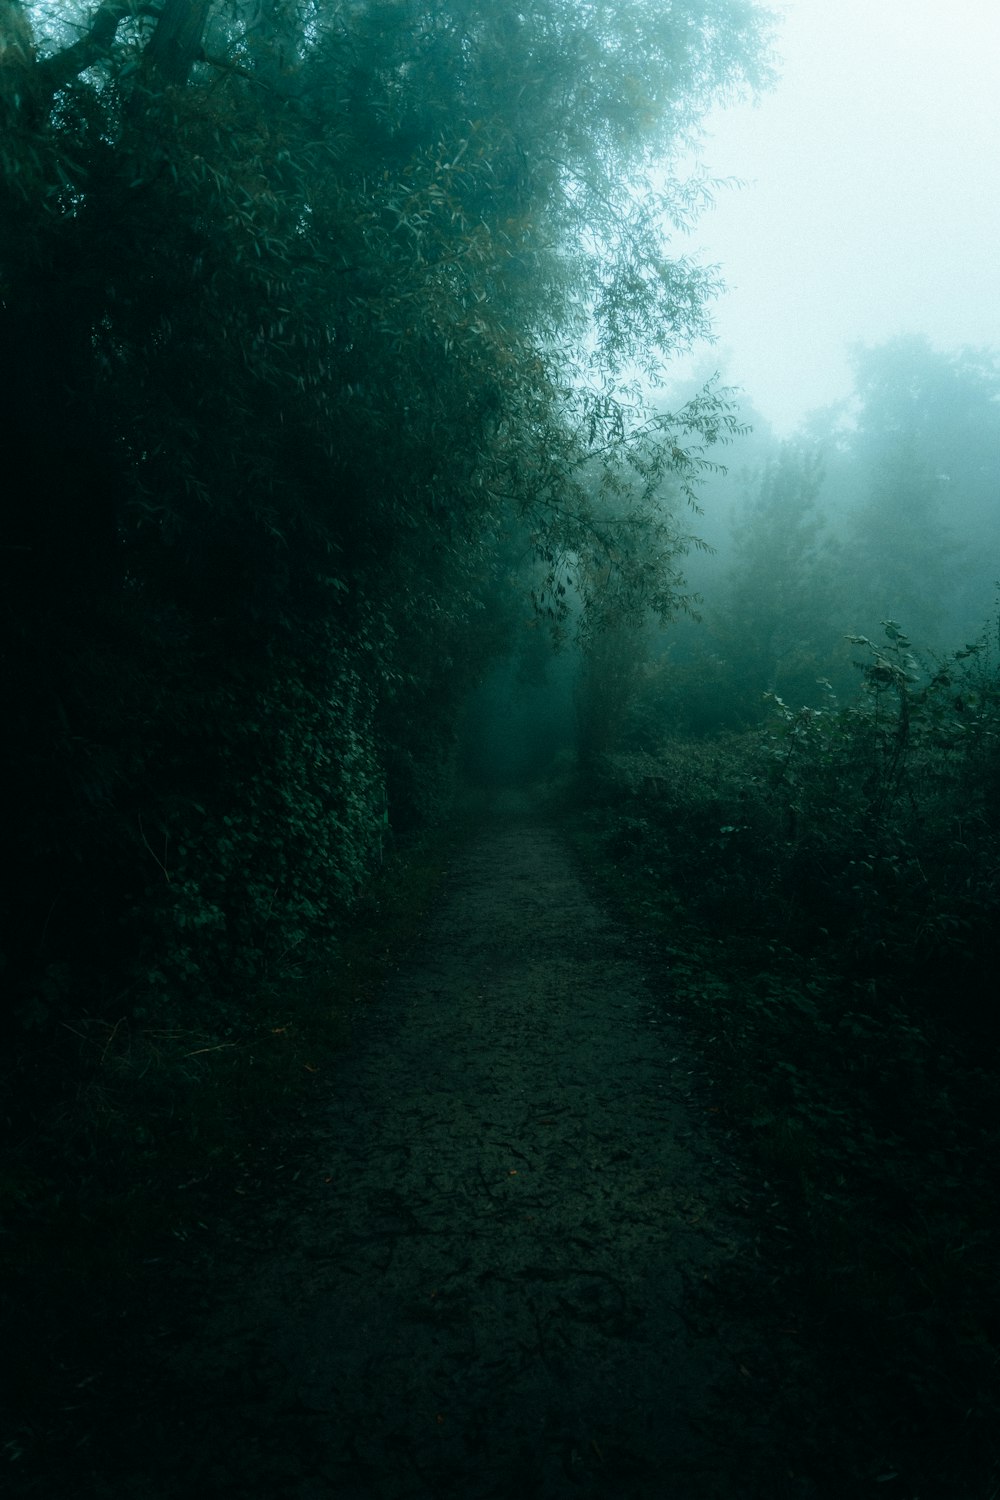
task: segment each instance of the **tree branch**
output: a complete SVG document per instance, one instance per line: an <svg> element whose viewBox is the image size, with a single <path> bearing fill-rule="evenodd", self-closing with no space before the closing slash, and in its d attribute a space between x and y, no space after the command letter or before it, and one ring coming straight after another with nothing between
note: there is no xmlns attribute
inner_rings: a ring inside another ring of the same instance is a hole
<svg viewBox="0 0 1000 1500"><path fill-rule="evenodd" d="M156 7L131 0L103 0L91 20L89 27L77 41L56 54L37 63L35 70L36 89L39 85L46 99L50 99L58 90L90 66L107 55L111 48L121 21L130 16L152 16L160 14Z"/></svg>
<svg viewBox="0 0 1000 1500"><path fill-rule="evenodd" d="M157 24L143 55L143 77L147 88L151 87L156 91L166 87L178 87L187 83L193 63L201 56L203 40L211 0L164 0L158 12Z"/></svg>

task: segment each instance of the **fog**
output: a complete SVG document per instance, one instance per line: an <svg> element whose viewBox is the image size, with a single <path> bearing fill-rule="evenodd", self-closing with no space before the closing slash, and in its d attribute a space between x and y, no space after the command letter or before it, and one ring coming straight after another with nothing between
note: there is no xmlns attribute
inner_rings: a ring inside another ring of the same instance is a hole
<svg viewBox="0 0 1000 1500"><path fill-rule="evenodd" d="M759 104L715 110L707 119L703 164L711 177L742 179L742 190L721 191L692 234L692 245L704 259L720 264L729 289L715 307L718 346L710 355L782 437L790 434L810 410L846 397L851 389L848 347L922 331L941 349L1000 344L1000 201L995 190L1000 164L1000 12L989 0L837 0L786 0L778 41L781 81Z"/></svg>
<svg viewBox="0 0 1000 1500"><path fill-rule="evenodd" d="M714 372L737 391L745 435L710 454L724 469L703 475L691 528L709 547L691 549L682 564L696 604L663 627L654 624L610 669L632 675L631 708L603 731L611 747L648 750L673 733L708 734L760 723L775 692L795 704L849 703L862 682L850 634L881 640L887 618L908 633L915 669L930 673L945 654L987 637L1000 566L1000 322L1000 204L993 189L1000 166L1000 12L987 4L790 0L780 8L778 85L757 101L715 109L706 117L702 147L687 167L718 181L714 203L674 248L720 268L726 286L711 310L716 337L676 361L663 404L675 410ZM532 686L512 661L482 688L467 722L475 748L466 758L470 771L514 778L543 771L570 739L595 732L577 722L586 693L566 689L575 666L562 662L546 685L536 649ZM684 503L668 489L663 502L683 512Z"/></svg>
<svg viewBox="0 0 1000 1500"><path fill-rule="evenodd" d="M1000 575L997 0L791 0L774 37L763 0L0 0L0 439L8 456L0 627L4 829L0 1345L9 1352L3 1475L25 1499L317 1495L715 1496L719 1500L1000 1497L1000 1081L995 973L1000 969ZM697 173L745 180L706 213Z"/></svg>
<svg viewBox="0 0 1000 1500"><path fill-rule="evenodd" d="M550 774L555 767L572 755L575 747L574 722L574 687L579 668L577 652L568 649L555 654L545 633L537 629L525 633L518 651L495 665L467 703L461 726L461 772L471 782L485 785L533 782Z"/></svg>

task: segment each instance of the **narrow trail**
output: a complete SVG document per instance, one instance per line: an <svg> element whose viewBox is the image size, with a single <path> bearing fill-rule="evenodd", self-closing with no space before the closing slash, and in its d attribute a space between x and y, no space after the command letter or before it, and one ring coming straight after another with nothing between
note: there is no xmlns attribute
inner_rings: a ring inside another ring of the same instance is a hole
<svg viewBox="0 0 1000 1500"><path fill-rule="evenodd" d="M699 1310L697 1288L747 1254L746 1231L728 1211L736 1181L690 1107L691 1067L624 940L588 894L553 829L522 820L485 830L458 856L421 948L371 1009L330 1088L327 1129L302 1171L266 1253L240 1257L227 1292L213 1291L195 1334L162 1355L150 1441L157 1471L122 1475L106 1494L274 1496L298 1500L547 1500L588 1495L627 1500L736 1500L760 1493L723 1445L712 1389L734 1374L732 1348Z"/></svg>

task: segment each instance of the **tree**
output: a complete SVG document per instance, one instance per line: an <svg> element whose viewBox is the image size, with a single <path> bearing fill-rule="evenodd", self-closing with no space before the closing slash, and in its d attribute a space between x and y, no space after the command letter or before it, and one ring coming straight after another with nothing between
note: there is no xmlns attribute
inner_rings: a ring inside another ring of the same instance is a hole
<svg viewBox="0 0 1000 1500"><path fill-rule="evenodd" d="M745 500L734 512L732 542L725 571L707 600L705 623L686 660L667 668L648 688L663 698L663 709L698 731L757 722L765 711L765 694L789 695L796 704L817 700L823 691L818 682L832 673L838 634L836 612L838 553L817 505L823 478L822 461L813 446L786 442L756 476L747 474Z"/></svg>
<svg viewBox="0 0 1000 1500"><path fill-rule="evenodd" d="M765 17L749 0L539 6L375 0L324 8L302 0L157 0L62 7L0 2L0 334L5 352L0 407L32 475L8 522L4 701L15 710L4 785L19 788L10 855L27 872L11 915L22 999L72 959L88 977L65 987L99 1005L103 956L115 949L133 997L154 945L171 956L170 994L211 986L333 930L363 877L385 784L394 815L415 815L447 750L458 705L491 650L488 604L511 529L524 528L556 592L566 571L598 583L602 556L627 596L668 610L676 594L676 522L652 502L665 474L681 493L696 480L705 445L731 421L725 400L709 394L672 417L650 414L623 374L637 364L649 373L703 329L713 277L671 253L669 236L705 195L676 181L656 195L642 181L655 161L676 159L711 99L765 78Z"/></svg>
<svg viewBox="0 0 1000 1500"><path fill-rule="evenodd" d="M943 649L957 639L975 636L992 605L1000 534L996 497L996 455L1000 441L1000 376L995 355L985 351L938 352L923 336L910 336L854 351L855 389L850 425L838 432L832 468L837 493L830 500L847 515L846 571L851 580L848 628L876 634L883 618L901 619L917 645Z"/></svg>
<svg viewBox="0 0 1000 1500"><path fill-rule="evenodd" d="M816 451L787 442L761 475L755 497L736 518L734 552L724 604L717 618L717 631L729 645L726 655L752 695L783 691L790 682L821 670L836 637L832 614L835 551L817 504L823 478L821 460Z"/></svg>

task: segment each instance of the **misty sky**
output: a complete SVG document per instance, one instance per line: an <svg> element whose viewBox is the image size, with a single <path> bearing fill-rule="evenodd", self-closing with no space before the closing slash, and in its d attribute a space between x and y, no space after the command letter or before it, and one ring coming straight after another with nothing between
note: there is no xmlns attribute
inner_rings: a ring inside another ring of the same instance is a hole
<svg viewBox="0 0 1000 1500"><path fill-rule="evenodd" d="M715 307L719 343L710 354L728 382L743 386L758 409L784 437L810 409L838 400L851 388L844 347L856 341L878 342L901 332L924 332L938 348L1000 344L1000 4L997 0L786 0L780 40L782 82L761 104L713 112L703 159L711 175L742 177L749 186L722 195L716 209L702 217L691 239L701 258L719 262L731 289Z"/></svg>

